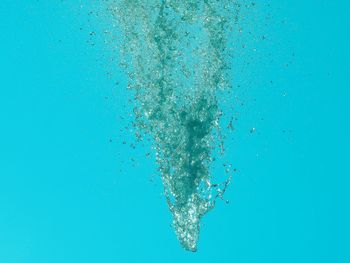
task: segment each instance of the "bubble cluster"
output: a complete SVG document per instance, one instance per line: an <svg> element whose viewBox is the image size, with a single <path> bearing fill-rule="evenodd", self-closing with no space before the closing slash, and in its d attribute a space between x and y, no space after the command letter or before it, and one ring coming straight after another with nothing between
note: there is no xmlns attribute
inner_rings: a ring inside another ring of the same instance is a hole
<svg viewBox="0 0 350 263"><path fill-rule="evenodd" d="M173 226L179 240L185 249L196 252L199 236L201 219L215 204L216 199L224 194L228 181L221 189L211 182L210 165L213 160L212 154L220 137L214 130L219 130L220 112L218 98L218 91L224 91L230 88L227 72L228 68L228 37L234 25L238 4L230 0L110 0L109 7L123 35L121 49L123 57L122 62L129 76L129 88L135 93L134 110L136 126L146 135L153 139L156 157L164 187L166 199L173 217Z"/></svg>

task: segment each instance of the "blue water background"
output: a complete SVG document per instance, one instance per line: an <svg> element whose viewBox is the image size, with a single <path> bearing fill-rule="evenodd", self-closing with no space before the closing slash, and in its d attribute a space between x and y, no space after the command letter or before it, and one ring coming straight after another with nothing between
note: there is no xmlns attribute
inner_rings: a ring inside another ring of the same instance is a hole
<svg viewBox="0 0 350 263"><path fill-rule="evenodd" d="M228 205L222 202L204 218L198 253L185 252L180 246L170 226L171 218L163 196L160 179L152 176L156 168L152 158L145 158L146 148L139 147L134 151L129 144L133 136L121 131L130 120L125 77L110 60L113 53L93 31L99 32L105 25L88 12L94 8L91 2L75 1L40 1L1 0L0 5L0 255L0 263L109 262L301 262L350 262L349 156L350 36L350 1L324 1L296 0L257 2L255 9L251 9L251 29L255 38L246 40L247 51L235 61L234 78L238 96L245 103L236 107L236 129L226 146L227 154L238 170L225 197L231 201Z"/></svg>

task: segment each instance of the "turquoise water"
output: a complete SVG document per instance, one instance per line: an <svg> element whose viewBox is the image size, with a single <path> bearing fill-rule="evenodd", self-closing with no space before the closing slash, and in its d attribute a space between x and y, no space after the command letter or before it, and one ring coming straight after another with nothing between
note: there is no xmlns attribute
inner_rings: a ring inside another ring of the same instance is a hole
<svg viewBox="0 0 350 263"><path fill-rule="evenodd" d="M232 66L227 78L233 86L214 93L224 114L220 124L225 151L222 157L213 150L210 155L218 156L218 160L208 166L200 167L200 179L204 175L215 183L224 183L232 174L232 180L223 197L216 202L216 207L202 218L197 253L190 253L180 246L172 226L173 217L164 195L162 182L157 171L156 148L151 148L152 140L137 141L138 125L133 125L134 107L140 100L134 100L135 88L127 89L128 76L119 65L119 48L110 33L114 25L100 4L80 1L4 1L0 3L1 50L0 143L0 262L164 262L210 262L347 262L349 241L348 184L347 150L349 145L347 136L349 69L348 34L350 5L343 0L335 3L303 1L272 1L241 6L239 28L228 41L237 42L230 60ZM190 104L197 99L196 95L188 94L189 99L184 105L190 115L196 111ZM220 149L220 136L209 140ZM232 173L226 175L225 168L232 163ZM189 33L201 36L198 27ZM186 63L196 63L190 58Z"/></svg>

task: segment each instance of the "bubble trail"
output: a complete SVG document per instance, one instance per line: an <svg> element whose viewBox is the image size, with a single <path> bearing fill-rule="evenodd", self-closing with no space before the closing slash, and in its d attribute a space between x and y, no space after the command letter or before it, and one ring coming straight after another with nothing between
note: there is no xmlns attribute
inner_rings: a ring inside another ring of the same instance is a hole
<svg viewBox="0 0 350 263"><path fill-rule="evenodd" d="M216 198L224 193L228 182L224 183L224 188L220 190L217 185L211 183L210 165L213 160L212 156L217 141L221 140L218 134L221 112L219 106L218 91L229 89L227 54L227 39L239 4L231 0L119 0L111 2L109 6L123 34L122 52L129 77L129 88L135 92L135 109L136 125L146 134L152 137L168 205L173 216L173 227L182 246L189 251L196 251L200 230L200 219L214 207Z"/></svg>

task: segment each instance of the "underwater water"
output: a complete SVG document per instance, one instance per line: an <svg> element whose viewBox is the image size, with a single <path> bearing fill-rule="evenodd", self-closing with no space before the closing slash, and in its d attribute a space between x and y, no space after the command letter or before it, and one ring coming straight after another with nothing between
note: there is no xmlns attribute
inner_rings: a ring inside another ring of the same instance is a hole
<svg viewBox="0 0 350 263"><path fill-rule="evenodd" d="M144 1L135 6L136 1L54 0L1 0L0 8L0 263L62 263L169 262L308 263L350 262L349 247L350 226L349 197L349 130L350 36L350 1L327 1L295 0L237 1L238 6L228 1L165 1Z"/></svg>
<svg viewBox="0 0 350 263"><path fill-rule="evenodd" d="M222 114L219 104L218 91L230 88L228 75L229 55L227 43L236 22L239 5L233 1L192 1L166 0L128 1L112 1L109 7L123 34L122 51L129 77L129 88L135 92L134 104L135 122L141 133L148 135L153 139L157 162L165 190L166 199L173 218L173 225L178 238L185 249L196 252L200 229L200 220L210 210L214 208L216 199L222 196L229 181L225 182L223 190L219 188L217 183L213 183L212 176L209 170L213 157L212 153L220 140L220 118Z"/></svg>

